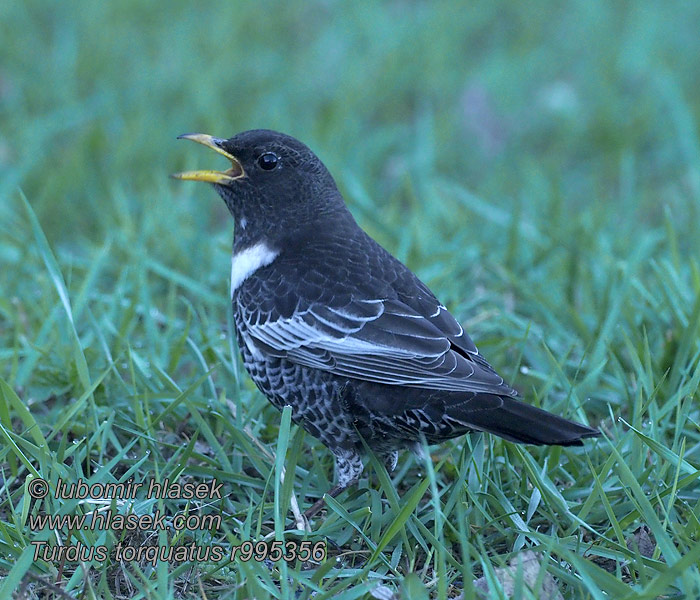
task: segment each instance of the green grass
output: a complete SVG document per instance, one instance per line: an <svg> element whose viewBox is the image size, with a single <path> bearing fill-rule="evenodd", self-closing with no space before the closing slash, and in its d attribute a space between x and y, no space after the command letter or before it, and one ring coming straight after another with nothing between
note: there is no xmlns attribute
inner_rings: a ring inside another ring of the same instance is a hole
<svg viewBox="0 0 700 600"><path fill-rule="evenodd" d="M695 3L501 3L411 2L205 3L59 3L2 1L0 15L0 449L0 597L36 598L52 589L55 598L312 598L366 599L381 584L401 598L471 597L475 578L490 578L524 548L536 549L565 598L700 598L700 80L700 11ZM254 127L280 128L310 144L332 170L358 222L424 280L467 328L487 358L532 403L600 427L605 437L571 449L519 446L478 434L431 448L427 463L406 452L391 476L371 457L360 485L338 497L308 531L298 531L291 506L305 508L332 485L331 453L270 406L246 378L231 333L228 280L232 222L211 189L168 180L169 172L205 166L211 155L174 137L193 130L225 136ZM221 526L207 531L31 530L28 519L42 513L81 515L109 505L54 496L31 501L27 486L36 477L70 482L221 481L225 493L218 501L150 499L111 502L114 512L222 515ZM231 547L249 540L328 541L327 560L270 564L240 560L160 562L114 560L116 545ZM33 541L109 548L108 561L33 560ZM631 540L643 525L654 539L653 553L645 557Z"/></svg>

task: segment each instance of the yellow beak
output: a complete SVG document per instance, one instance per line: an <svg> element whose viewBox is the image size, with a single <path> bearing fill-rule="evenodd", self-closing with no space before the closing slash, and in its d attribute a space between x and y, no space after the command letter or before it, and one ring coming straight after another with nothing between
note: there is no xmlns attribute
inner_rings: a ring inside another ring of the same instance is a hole
<svg viewBox="0 0 700 600"><path fill-rule="evenodd" d="M183 180L201 181L218 184L227 184L232 182L245 176L245 173L239 160L222 148L222 144L224 140L205 134L194 133L181 135L176 139L187 139L201 144L210 148L216 152L226 157L231 163L232 167L226 171L204 170L189 171L172 174L171 177Z"/></svg>

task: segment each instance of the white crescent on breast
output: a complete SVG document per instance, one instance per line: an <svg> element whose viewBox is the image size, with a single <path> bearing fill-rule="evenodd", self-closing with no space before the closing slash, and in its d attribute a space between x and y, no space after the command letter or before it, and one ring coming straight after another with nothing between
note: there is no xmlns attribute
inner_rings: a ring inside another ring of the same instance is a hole
<svg viewBox="0 0 700 600"><path fill-rule="evenodd" d="M273 262L280 252L271 249L265 242L259 242L249 247L241 250L232 254L231 279L230 293L232 298L235 291L247 278L260 268L268 265Z"/></svg>

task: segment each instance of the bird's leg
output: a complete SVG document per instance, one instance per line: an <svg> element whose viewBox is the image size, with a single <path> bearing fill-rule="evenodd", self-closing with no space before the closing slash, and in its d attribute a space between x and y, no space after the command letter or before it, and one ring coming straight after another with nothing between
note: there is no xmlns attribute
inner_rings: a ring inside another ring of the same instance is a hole
<svg viewBox="0 0 700 600"><path fill-rule="evenodd" d="M379 457L383 462L388 473L391 474L395 469L397 465L399 453L398 450L395 450L386 452L380 454Z"/></svg>
<svg viewBox="0 0 700 600"><path fill-rule="evenodd" d="M341 449L333 450L336 461L336 471L338 483L325 494L334 498L357 481L364 468L360 455L356 451ZM325 505L324 497L320 497L304 514L305 518L309 519L316 515Z"/></svg>

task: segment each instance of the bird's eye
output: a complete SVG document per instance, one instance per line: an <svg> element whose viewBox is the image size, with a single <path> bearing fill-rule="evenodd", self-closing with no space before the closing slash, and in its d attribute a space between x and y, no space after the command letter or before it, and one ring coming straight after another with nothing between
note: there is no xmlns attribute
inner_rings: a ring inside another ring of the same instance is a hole
<svg viewBox="0 0 700 600"><path fill-rule="evenodd" d="M266 152L259 157L257 161L259 166L264 170L271 170L275 169L278 164L279 160L278 156L272 152Z"/></svg>

